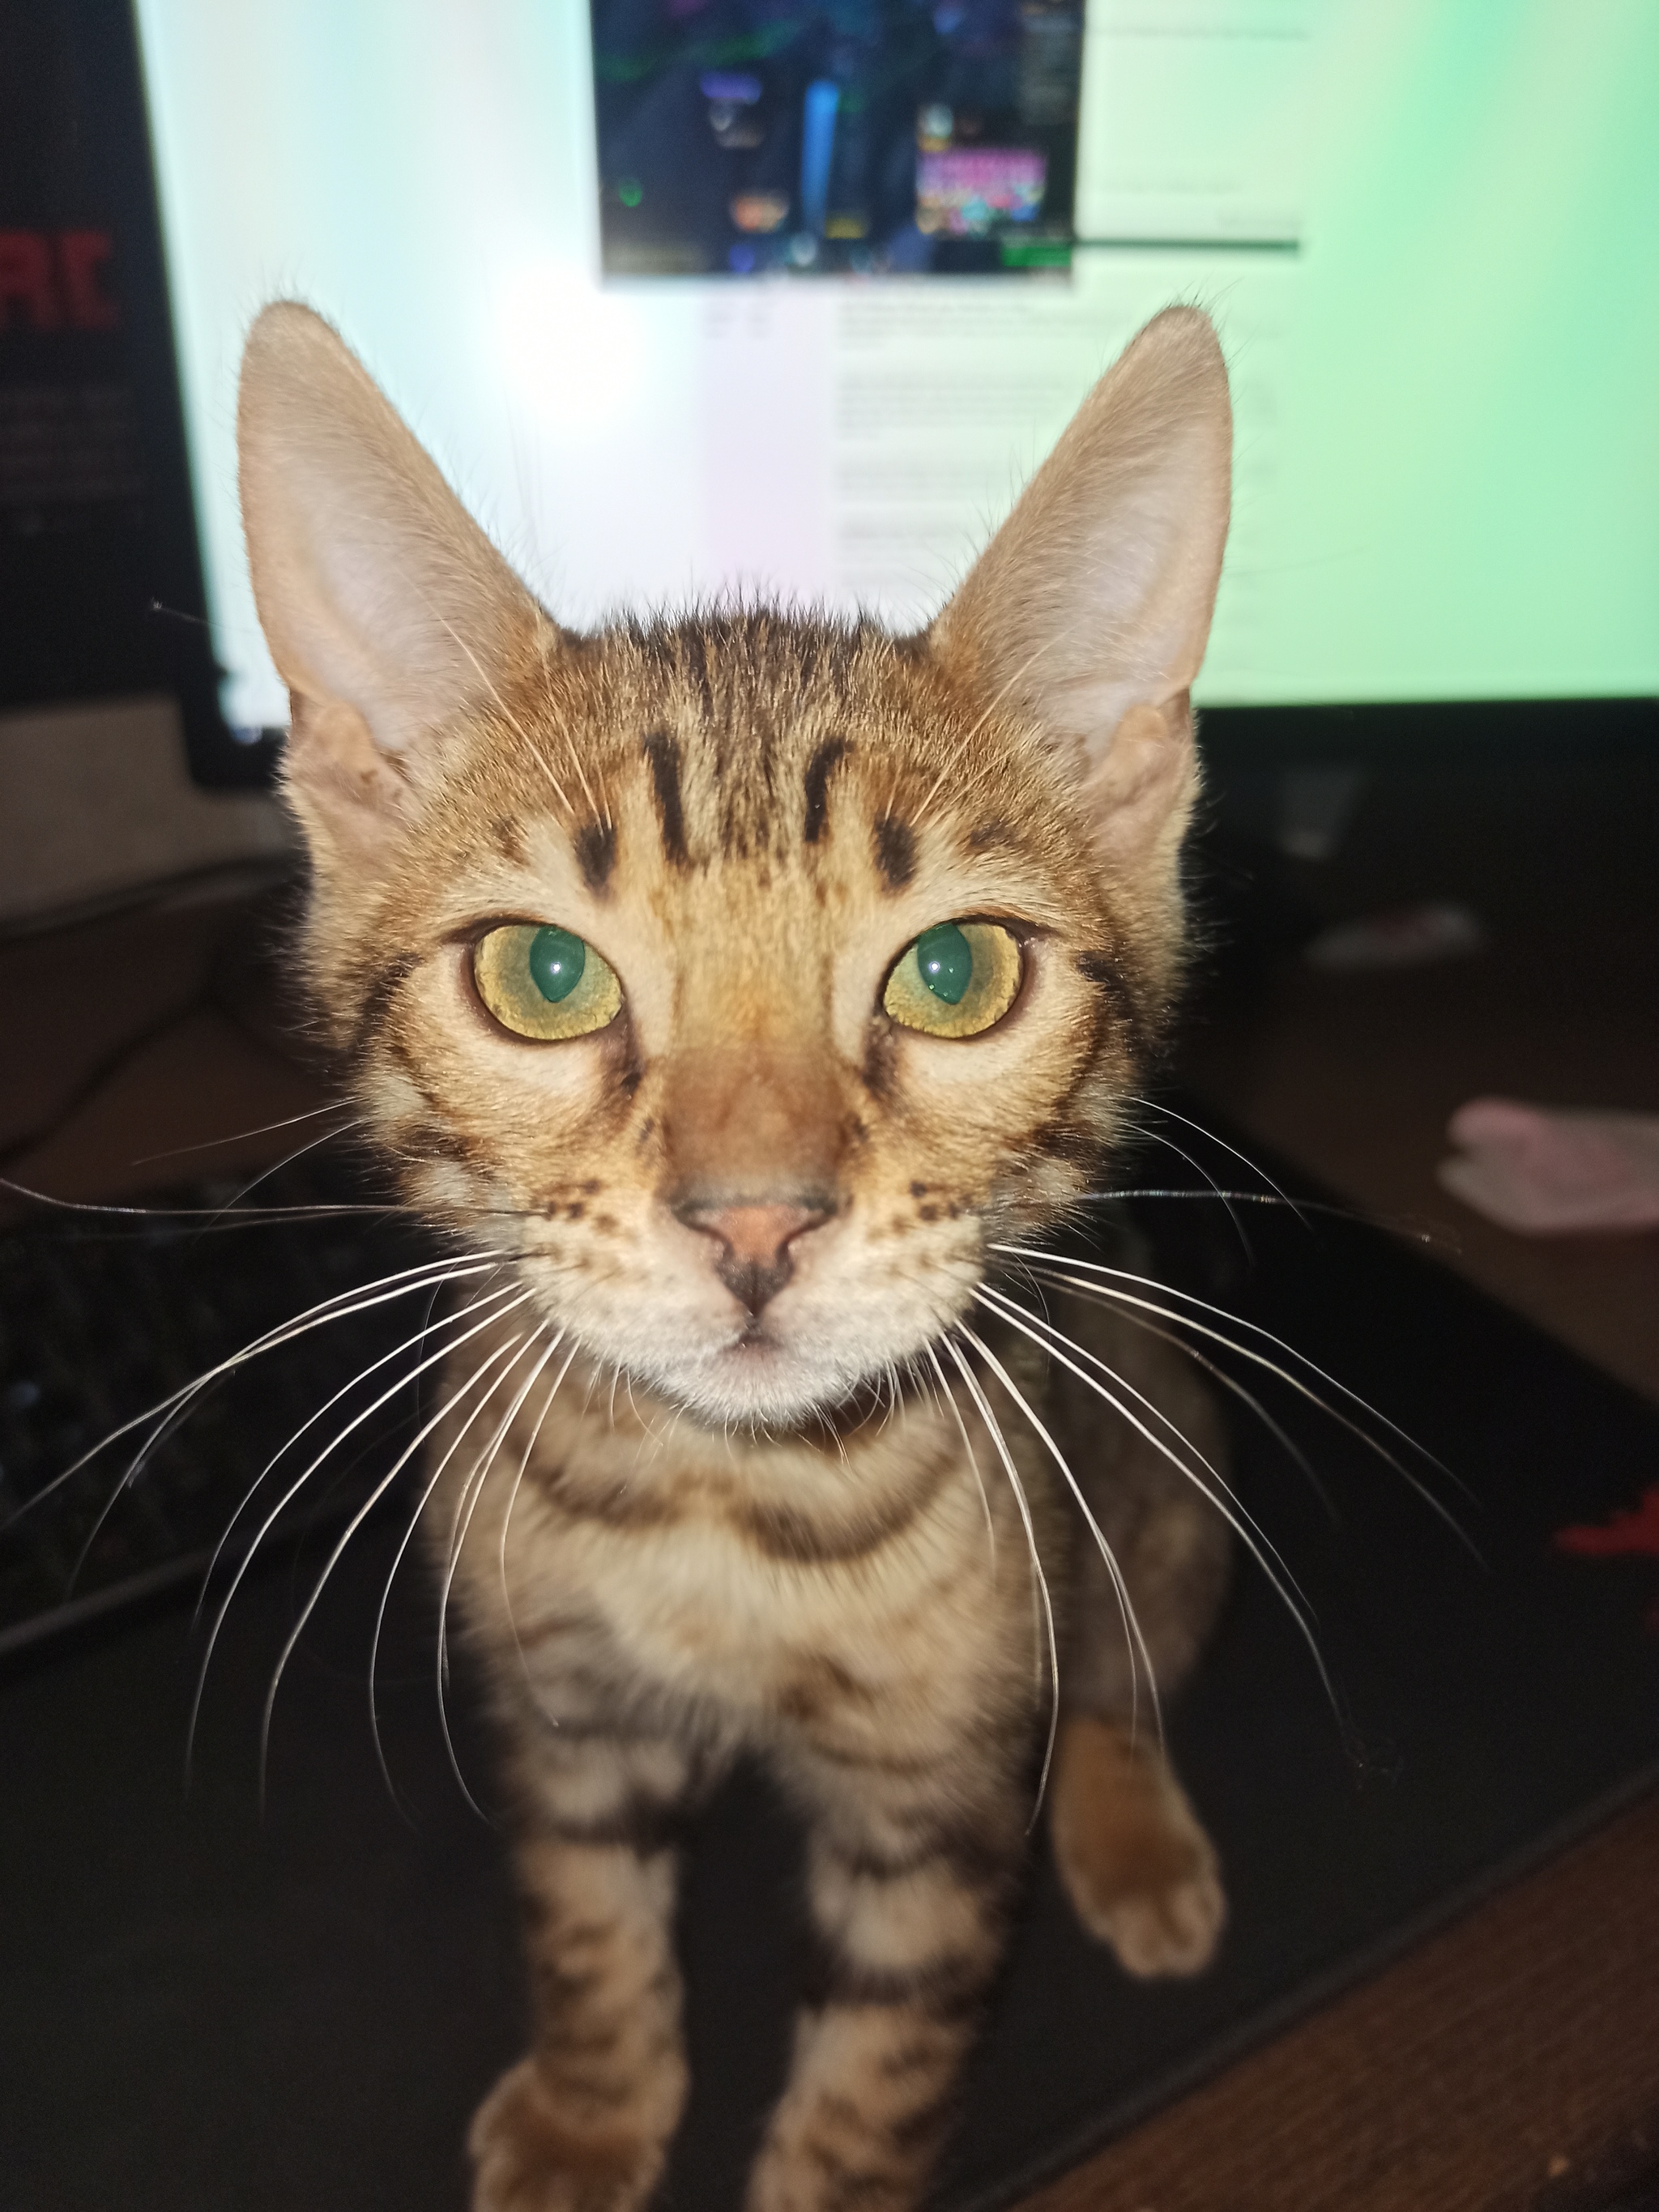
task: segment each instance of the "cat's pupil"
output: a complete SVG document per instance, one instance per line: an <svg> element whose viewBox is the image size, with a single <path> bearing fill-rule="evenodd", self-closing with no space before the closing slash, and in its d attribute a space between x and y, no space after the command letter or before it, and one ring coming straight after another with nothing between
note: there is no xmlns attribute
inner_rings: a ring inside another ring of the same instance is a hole
<svg viewBox="0 0 1659 2212"><path fill-rule="evenodd" d="M583 940L571 933L552 925L539 928L529 944L527 961L531 978L544 1000L556 1004L568 997L580 981L586 963L586 948Z"/></svg>
<svg viewBox="0 0 1659 2212"><path fill-rule="evenodd" d="M972 949L963 932L955 923L945 923L928 929L915 940L918 970L931 993L952 1006L960 1003L971 981L974 964Z"/></svg>

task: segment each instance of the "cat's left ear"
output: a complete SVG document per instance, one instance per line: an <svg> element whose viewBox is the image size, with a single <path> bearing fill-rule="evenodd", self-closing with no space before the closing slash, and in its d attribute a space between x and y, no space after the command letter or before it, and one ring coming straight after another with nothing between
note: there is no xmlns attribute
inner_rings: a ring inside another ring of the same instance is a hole
<svg viewBox="0 0 1659 2212"><path fill-rule="evenodd" d="M434 770L447 727L500 691L550 625L360 363L324 320L300 304L279 301L254 321L244 356L238 410L240 497L256 603L272 655L294 707L286 779L318 859L371 860L392 838L420 787Z"/></svg>
<svg viewBox="0 0 1659 2212"><path fill-rule="evenodd" d="M1212 324L1196 309L1173 308L1148 324L1093 390L930 634L932 650L978 702L1010 706L1075 754L1098 852L1114 877L1156 889L1173 884L1175 858L1197 787L1189 690L1204 656L1230 516L1231 414L1224 364Z"/></svg>

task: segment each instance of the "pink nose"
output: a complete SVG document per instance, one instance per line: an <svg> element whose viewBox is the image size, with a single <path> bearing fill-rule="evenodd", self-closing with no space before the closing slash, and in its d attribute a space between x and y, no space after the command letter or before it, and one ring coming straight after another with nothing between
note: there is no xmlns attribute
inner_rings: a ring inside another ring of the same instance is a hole
<svg viewBox="0 0 1659 2212"><path fill-rule="evenodd" d="M690 1203L674 1208L684 1224L716 1239L721 1249L715 1269L723 1283L753 1316L786 1285L793 1271L792 1243L830 1218L831 1208L799 1204L763 1202L706 1205Z"/></svg>

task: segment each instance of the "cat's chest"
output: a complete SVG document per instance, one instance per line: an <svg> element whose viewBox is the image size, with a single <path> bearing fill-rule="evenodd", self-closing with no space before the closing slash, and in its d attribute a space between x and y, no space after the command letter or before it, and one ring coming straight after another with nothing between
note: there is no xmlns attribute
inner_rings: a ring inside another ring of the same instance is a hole
<svg viewBox="0 0 1659 2212"><path fill-rule="evenodd" d="M739 1720L781 1719L863 1734L908 1711L946 1726L956 1705L972 1705L1000 1642L1009 1577L994 1577L982 1510L968 1470L945 1462L905 1490L864 1501L862 1510L816 1516L775 1499L759 1502L723 1485L665 1482L634 1492L569 1480L540 1496L509 1547L507 1577L514 1615L528 1626L575 1616L589 1621L619 1690L650 1685L670 1698L718 1705ZM531 1665L555 1698L567 1659L554 1635Z"/></svg>

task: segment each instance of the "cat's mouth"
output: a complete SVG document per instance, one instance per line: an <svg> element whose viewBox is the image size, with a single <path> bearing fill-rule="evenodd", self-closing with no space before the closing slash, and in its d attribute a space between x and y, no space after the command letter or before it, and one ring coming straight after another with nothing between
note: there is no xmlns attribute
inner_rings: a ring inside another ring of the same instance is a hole
<svg viewBox="0 0 1659 2212"><path fill-rule="evenodd" d="M817 1418L858 1391L865 1377L855 1364L818 1360L758 1316L685 1370L658 1375L658 1386L695 1418L720 1424L733 1421L789 1426Z"/></svg>

